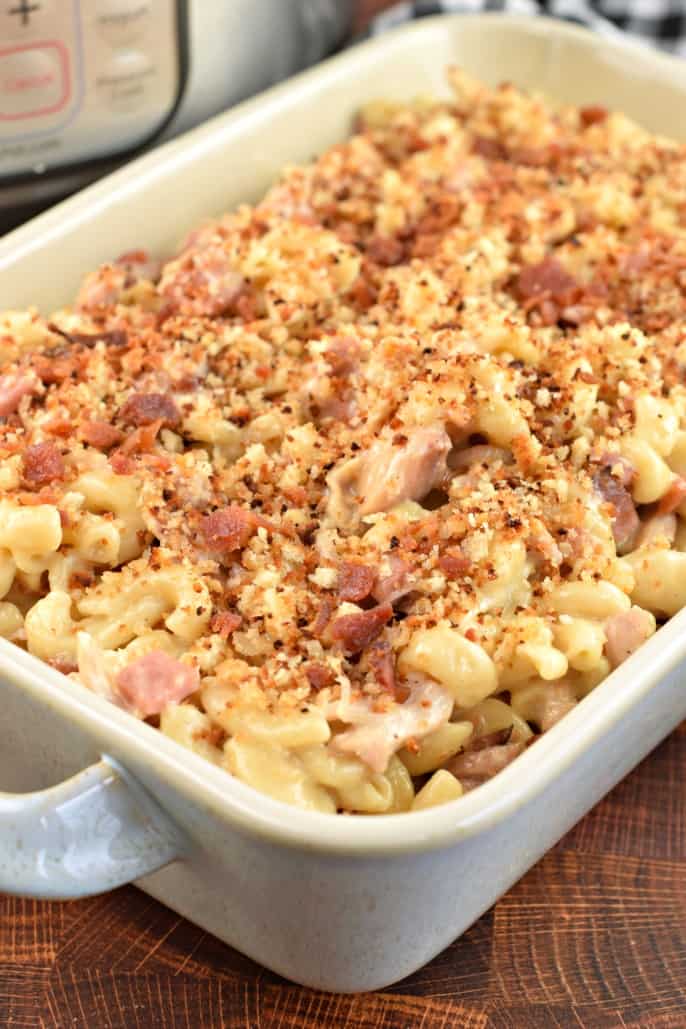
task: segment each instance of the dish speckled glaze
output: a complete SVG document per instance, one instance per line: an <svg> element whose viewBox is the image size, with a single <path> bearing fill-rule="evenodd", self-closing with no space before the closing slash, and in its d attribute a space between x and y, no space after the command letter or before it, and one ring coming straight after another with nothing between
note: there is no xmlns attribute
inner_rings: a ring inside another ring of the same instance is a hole
<svg viewBox="0 0 686 1029"><path fill-rule="evenodd" d="M0 784L11 791L41 790L75 774L67 783L38 794L0 795L0 889L36 896L79 896L108 889L133 878L147 892L271 969L304 985L343 992L380 988L416 970L458 936L686 715L684 613L679 614L512 765L476 791L446 806L408 815L339 818L292 809L255 792L158 733L11 645L0 640L3 713ZM355 48L147 156L35 220L0 242L0 307L57 306L73 293L83 273L112 255L144 244L163 254L199 219L258 196L286 162L305 159L344 136L359 105L373 97L407 98L418 92L444 93L443 67L454 62L488 81L510 80L567 102L620 108L654 131L686 138L681 111L686 93L686 66L636 45L609 43L572 26L501 16L431 18Z"/></svg>
<svg viewBox="0 0 686 1029"><path fill-rule="evenodd" d="M59 785L27 795L0 795L0 889L4 892L41 898L60 899L83 896L85 891L94 894L107 891L153 871L173 860L183 852L182 837L142 788L112 759L105 758Z"/></svg>

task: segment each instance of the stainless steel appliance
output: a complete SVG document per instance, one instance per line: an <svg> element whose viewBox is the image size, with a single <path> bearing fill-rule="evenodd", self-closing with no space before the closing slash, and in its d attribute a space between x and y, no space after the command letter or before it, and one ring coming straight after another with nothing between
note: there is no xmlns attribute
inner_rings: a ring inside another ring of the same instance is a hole
<svg viewBox="0 0 686 1029"><path fill-rule="evenodd" d="M131 154L179 132L323 57L341 41L347 29L351 4L346 0L0 0L0 213L6 217L27 205L42 206L89 182Z"/></svg>

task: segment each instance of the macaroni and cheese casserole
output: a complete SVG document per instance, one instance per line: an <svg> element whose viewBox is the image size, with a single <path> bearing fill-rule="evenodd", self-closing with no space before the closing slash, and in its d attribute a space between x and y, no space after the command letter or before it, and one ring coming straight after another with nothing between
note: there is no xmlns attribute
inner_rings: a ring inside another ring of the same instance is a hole
<svg viewBox="0 0 686 1029"><path fill-rule="evenodd" d="M558 109L507 84L492 90L453 70L451 99L372 104L360 114L352 137L304 167L289 167L263 200L196 229L169 261L130 251L87 277L73 305L45 319L32 310L0 315L0 634L63 672L98 693L258 790L290 803L324 812L385 813L420 809L458 797L492 777L573 707L686 602L686 147L652 136L623 116L598 107Z"/></svg>

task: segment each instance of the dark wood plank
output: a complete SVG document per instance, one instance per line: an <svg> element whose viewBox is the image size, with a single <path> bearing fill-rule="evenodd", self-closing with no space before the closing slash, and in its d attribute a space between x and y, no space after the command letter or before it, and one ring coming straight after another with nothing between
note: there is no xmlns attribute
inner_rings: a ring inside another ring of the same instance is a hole
<svg viewBox="0 0 686 1029"><path fill-rule="evenodd" d="M46 964L38 964L27 961L19 964L11 961L7 961L1 953L0 978L0 1025L16 1027L20 1029L40 1029L45 1012L44 999L50 975L50 966Z"/></svg>
<svg viewBox="0 0 686 1029"><path fill-rule="evenodd" d="M686 895L683 878L683 864L554 851L517 885L496 907L492 993L501 992L505 1001L515 980L519 1002L554 1004L569 1001L598 1010L619 1008L631 1018L645 1010L678 1011L686 1000Z"/></svg>
<svg viewBox="0 0 686 1029"><path fill-rule="evenodd" d="M105 1029L196 1029L200 1026L273 1026L282 1029L301 1029L306 1026L320 1027L345 1026L351 1029L388 1029L415 1026L472 1029L487 1029L489 1016L485 1005L472 1006L453 999L438 1001L403 995L375 994L371 1003L369 997L318 993L282 983L267 983L209 978L199 980L189 975L136 976L87 972L77 978L61 979L49 988L49 1002L52 1010L64 1019L64 1025L87 1025Z"/></svg>
<svg viewBox="0 0 686 1029"><path fill-rule="evenodd" d="M514 1005L506 1010L498 1009L489 1012L488 1029L683 1029L684 1025L683 1011L669 1014L654 1012L646 1012L637 1020L627 1018L623 1011L618 1009L607 1011L583 1008L572 1005L566 1006L534 1006Z"/></svg>
<svg viewBox="0 0 686 1029"><path fill-rule="evenodd" d="M10 897L3 897L0 909L0 956L3 962L21 964L25 962L40 965L49 965L54 961L59 944L62 939L68 910L65 905L56 905L50 908L41 902L29 899Z"/></svg>
<svg viewBox="0 0 686 1029"><path fill-rule="evenodd" d="M298 988L265 970L132 888L87 901L54 905L0 896L0 1027L28 1029L198 1029L222 1027L241 1029L316 1029L341 1026L356 1029L502 1029L683 1029L686 1022L686 733L685 725L576 827L475 926L424 969L382 993L356 997L335 996Z"/></svg>
<svg viewBox="0 0 686 1029"><path fill-rule="evenodd" d="M684 765L686 750L686 722L641 765L641 773L632 775L618 785L589 818L585 818L561 841L560 846L571 850L631 855L639 857L664 857L682 861L686 860L686 809L684 787Z"/></svg>

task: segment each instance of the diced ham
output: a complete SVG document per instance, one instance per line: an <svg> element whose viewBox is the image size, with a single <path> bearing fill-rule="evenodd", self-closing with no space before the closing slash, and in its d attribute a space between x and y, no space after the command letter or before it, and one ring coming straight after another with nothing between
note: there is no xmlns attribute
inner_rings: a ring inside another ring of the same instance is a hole
<svg viewBox="0 0 686 1029"><path fill-rule="evenodd" d="M233 269L221 240L214 240L203 246L204 240L197 241L194 249L185 253L177 260L166 266L160 285L160 291L172 308L188 315L212 316L225 315L236 311L236 305L246 289L246 283L242 275Z"/></svg>
<svg viewBox="0 0 686 1029"><path fill-rule="evenodd" d="M547 731L577 705L577 698L573 686L565 682L547 684L546 688L543 692L538 711L536 713L536 720L542 733Z"/></svg>
<svg viewBox="0 0 686 1029"><path fill-rule="evenodd" d="M453 698L441 685L429 680L414 680L408 684L410 689L407 699L402 703L393 703L385 710L378 710L366 699L336 701L327 705L326 718L347 723L350 728L333 737L330 746L336 751L355 754L374 771L380 773L384 772L392 755L412 739L418 741L448 721L453 710Z"/></svg>
<svg viewBox="0 0 686 1029"><path fill-rule="evenodd" d="M6 417L16 411L23 397L35 391L37 380L34 374L9 373L0 377L0 417Z"/></svg>
<svg viewBox="0 0 686 1029"><path fill-rule="evenodd" d="M423 236L436 237L443 233L459 219L463 206L461 200L450 191L439 195L431 200L429 208L417 223L415 231L417 236Z"/></svg>
<svg viewBox="0 0 686 1029"><path fill-rule="evenodd" d="M70 658L66 657L56 657L58 658L48 659L47 663L58 671L65 675L70 675L78 671L78 664Z"/></svg>
<svg viewBox="0 0 686 1029"><path fill-rule="evenodd" d="M226 310L225 314L236 314L245 322L255 321L259 318L260 310L260 303L259 298L254 289L250 290L244 286L238 294L233 304L229 305Z"/></svg>
<svg viewBox="0 0 686 1029"><path fill-rule="evenodd" d="M324 597L318 611L314 622L312 626L312 633L317 637L321 637L324 633L328 626L336 606L332 598L328 597Z"/></svg>
<svg viewBox="0 0 686 1029"><path fill-rule="evenodd" d="M342 421L348 421L355 412L355 396L350 380L359 369L359 342L353 337L340 336L332 338L321 358L310 366L311 374L307 374L303 392L303 398L306 406L315 417L336 419Z"/></svg>
<svg viewBox="0 0 686 1029"><path fill-rule="evenodd" d="M22 459L24 481L31 486L42 486L53 481L64 477L65 469L64 460L60 451L54 443L48 441L31 445L24 452Z"/></svg>
<svg viewBox="0 0 686 1029"><path fill-rule="evenodd" d="M606 620L604 628L606 638L605 653L612 667L616 668L642 645L655 631L655 618L651 613L637 606L633 606L627 611L622 611Z"/></svg>
<svg viewBox="0 0 686 1029"><path fill-rule="evenodd" d="M508 156L510 160L513 164L536 168L545 167L554 163L559 156L558 151L553 144L552 146L530 147L515 147L511 149Z"/></svg>
<svg viewBox="0 0 686 1029"><path fill-rule="evenodd" d="M356 338L348 336L337 336L332 339L324 352L323 356L333 375L337 377L349 376L357 371L359 363L360 347Z"/></svg>
<svg viewBox="0 0 686 1029"><path fill-rule="evenodd" d="M367 257L372 261L384 267L390 267L400 264L405 258L405 246L401 241L393 237L375 236L367 243L366 252Z"/></svg>
<svg viewBox="0 0 686 1029"><path fill-rule="evenodd" d="M145 250L135 250L123 254L114 262L103 265L98 270L86 277L77 296L76 306L88 310L111 306L119 302L122 292L142 280L155 280L160 275L161 263L151 258Z"/></svg>
<svg viewBox="0 0 686 1029"><path fill-rule="evenodd" d="M126 271L128 278L127 285L131 285L141 280L156 281L159 277L162 267L162 262L158 259L152 258L148 251L141 249L126 251L116 259L115 264Z"/></svg>
<svg viewBox="0 0 686 1029"><path fill-rule="evenodd" d="M535 312L537 321L544 325L553 325L562 318L562 312L573 309L579 299L581 290L577 282L564 268L556 258L548 256L536 265L524 266L514 281L514 293L523 305L527 312Z"/></svg>
<svg viewBox="0 0 686 1029"><path fill-rule="evenodd" d="M625 488L629 489L634 483L636 476L636 471L630 461L617 453L609 452L605 452L600 458L599 463L603 468L611 470L614 476Z"/></svg>
<svg viewBox="0 0 686 1029"><path fill-rule="evenodd" d="M395 675L395 658L390 644L385 641L377 640L369 646L366 656L368 665L377 682L388 692L395 693L396 686Z"/></svg>
<svg viewBox="0 0 686 1029"><path fill-rule="evenodd" d="M574 303L562 307L560 314L561 320L569 325L578 326L591 318L594 312L593 305L586 303Z"/></svg>
<svg viewBox="0 0 686 1029"><path fill-rule="evenodd" d="M411 576L413 566L397 554L391 551L383 557L383 565L388 565L390 569L388 573L379 577L372 591L374 599L381 604L392 604L412 590L413 586Z"/></svg>
<svg viewBox="0 0 686 1029"><path fill-rule="evenodd" d="M92 311L115 305L126 287L127 279L126 269L111 263L102 266L85 278L76 298L76 307L81 310Z"/></svg>
<svg viewBox="0 0 686 1029"><path fill-rule="evenodd" d="M645 241L639 245L638 250L630 250L626 251L619 256L617 263L617 270L622 278L627 279L638 277L649 267L654 259L654 255L653 250L649 242Z"/></svg>
<svg viewBox="0 0 686 1029"><path fill-rule="evenodd" d="M305 666L305 674L312 689L318 691L333 684L335 680L335 676L333 670L324 664L317 662L313 662Z"/></svg>
<svg viewBox="0 0 686 1029"><path fill-rule="evenodd" d="M305 487L296 485L290 486L286 486L282 486L282 491L285 497L296 507L302 507L306 505L308 501L308 492Z"/></svg>
<svg viewBox="0 0 686 1029"><path fill-rule="evenodd" d="M503 144L494 138L477 135L474 139L472 146L472 151L482 157L488 160L496 160L503 161L507 159L507 151Z"/></svg>
<svg viewBox="0 0 686 1029"><path fill-rule="evenodd" d="M313 376L305 383L304 398L306 406L315 421L328 418L343 422L349 422L355 411L354 396L346 389L341 393L336 388L336 380L332 380L327 376Z"/></svg>
<svg viewBox="0 0 686 1029"><path fill-rule="evenodd" d="M140 426L128 435L124 441L119 452L125 455L139 453L149 453L152 449L155 443L157 436L164 424L163 419L158 419L148 424Z"/></svg>
<svg viewBox="0 0 686 1029"><path fill-rule="evenodd" d="M135 461L129 456L116 449L109 457L109 463L117 475L130 475L134 473L136 469Z"/></svg>
<svg viewBox="0 0 686 1029"><path fill-rule="evenodd" d="M522 742L516 742L484 747L480 749L470 749L454 757L445 765L446 769L458 778L465 786L465 779L470 789L490 779L504 768L523 752L526 745Z"/></svg>
<svg viewBox="0 0 686 1029"><path fill-rule="evenodd" d="M216 245L226 238L228 224L231 216L225 216L218 221L210 221L204 222L189 231L182 241L177 254L182 255L192 251L197 252L207 248L211 245Z"/></svg>
<svg viewBox="0 0 686 1029"><path fill-rule="evenodd" d="M371 642L377 638L393 614L392 605L385 603L368 610L340 616L333 620L330 626L330 633L333 640L341 644L343 651L350 655L358 653L365 649Z"/></svg>
<svg viewBox="0 0 686 1029"><path fill-rule="evenodd" d="M174 659L162 651L152 651L135 660L117 675L114 686L115 690L127 706L131 708L144 718L161 713L169 703L179 703L199 688L199 674L197 668Z"/></svg>
<svg viewBox="0 0 686 1029"><path fill-rule="evenodd" d="M531 311L535 313L543 326L549 326L553 325L560 319L561 313L561 309L546 293L541 297L535 297L528 301L525 305L527 312Z"/></svg>
<svg viewBox="0 0 686 1029"><path fill-rule="evenodd" d="M238 505L230 505L204 517L200 524L200 531L208 548L213 552L224 554L243 549L254 534L261 523L261 519L253 511L243 508Z"/></svg>
<svg viewBox="0 0 686 1029"><path fill-rule="evenodd" d="M581 124L586 127L602 122L608 117L608 111L604 106L598 105L590 105L579 109L579 115Z"/></svg>
<svg viewBox="0 0 686 1029"><path fill-rule="evenodd" d="M369 514L388 510L404 500L419 500L444 481L447 475L446 457L452 446L450 439L445 430L434 428L420 428L409 432L403 445L397 446L379 441L369 450L367 465L359 485L362 500L361 514Z"/></svg>
<svg viewBox="0 0 686 1029"><path fill-rule="evenodd" d="M472 566L471 560L461 551L459 547L454 547L440 555L437 562L439 567L450 580L458 579L464 577L470 570Z"/></svg>
<svg viewBox="0 0 686 1029"><path fill-rule="evenodd" d="M40 380L43 385L47 386L61 383L78 374L83 363L76 351L70 352L65 348L67 353L61 357L56 354L50 355L46 352L32 355L32 369Z"/></svg>
<svg viewBox="0 0 686 1029"><path fill-rule="evenodd" d="M410 254L411 258L416 258L423 259L432 257L436 252L441 244L442 234L437 232L421 234L417 232L414 237Z"/></svg>
<svg viewBox="0 0 686 1029"><path fill-rule="evenodd" d="M376 301L377 295L377 291L374 285L365 276L364 270L362 271L347 292L347 296L350 302L360 311L367 311Z"/></svg>
<svg viewBox="0 0 686 1029"><path fill-rule="evenodd" d="M669 488L659 501L657 511L658 515L666 515L677 510L678 508L686 498L686 479L678 475L672 483Z"/></svg>
<svg viewBox="0 0 686 1029"><path fill-rule="evenodd" d="M343 562L339 568L338 595L340 600L358 603L370 596L376 579L376 570L358 562Z"/></svg>
<svg viewBox="0 0 686 1029"><path fill-rule="evenodd" d="M147 426L158 420L171 429L175 427L181 422L181 415L175 402L172 397L166 394L154 393L133 393L127 399L119 411L119 417L126 423L138 426Z"/></svg>
<svg viewBox="0 0 686 1029"><path fill-rule="evenodd" d="M609 468L603 468L592 477L595 488L605 502L613 505L612 529L618 553L626 552L632 548L635 537L640 528L640 521L631 495L620 479L614 476Z"/></svg>
<svg viewBox="0 0 686 1029"><path fill-rule="evenodd" d="M422 427L407 430L400 443L378 439L365 454L351 459L330 474L328 480L330 492L328 511L335 524L345 528L354 523L357 516L387 511L404 500L420 500L445 480L448 474L446 458L452 446L450 438L442 427Z"/></svg>
<svg viewBox="0 0 686 1029"><path fill-rule="evenodd" d="M510 742L513 730L513 726L511 725L502 729L493 731L483 735L478 735L470 741L468 745L465 749L472 752L489 748L495 746L500 746ZM480 733L484 727L485 721L483 717L477 710L469 719L474 726L474 733Z"/></svg>
<svg viewBox="0 0 686 1029"><path fill-rule="evenodd" d="M553 301L557 302L577 287L576 281L566 270L557 259L549 256L537 264L523 267L515 281L515 291L521 300L526 301L545 296L549 296Z"/></svg>
<svg viewBox="0 0 686 1029"><path fill-rule="evenodd" d="M367 457L357 456L348 460L331 471L327 479L329 494L327 506L327 515L330 521L339 529L350 529L359 522L359 498L360 480L364 474Z"/></svg>
<svg viewBox="0 0 686 1029"><path fill-rule="evenodd" d="M95 420L86 422L80 427L80 437L86 443L98 449L106 450L120 443L123 438L123 433L117 428L109 423L104 421Z"/></svg>
<svg viewBox="0 0 686 1029"><path fill-rule="evenodd" d="M233 612L226 611L213 614L210 624L211 631L220 635L223 639L227 639L241 624L242 620L241 616Z"/></svg>

